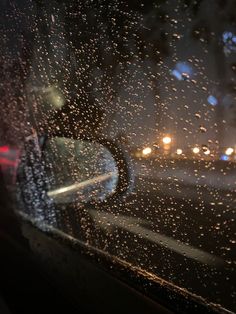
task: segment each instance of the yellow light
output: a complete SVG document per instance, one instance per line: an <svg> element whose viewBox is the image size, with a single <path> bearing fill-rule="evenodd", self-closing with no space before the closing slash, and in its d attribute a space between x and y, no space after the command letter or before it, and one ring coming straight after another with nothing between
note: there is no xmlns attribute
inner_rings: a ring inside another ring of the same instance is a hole
<svg viewBox="0 0 236 314"><path fill-rule="evenodd" d="M209 155L210 154L210 150L208 149L205 151L204 152L205 155Z"/></svg>
<svg viewBox="0 0 236 314"><path fill-rule="evenodd" d="M165 138L164 136L162 140L164 144L170 144L172 140L171 137L167 136L165 136Z"/></svg>
<svg viewBox="0 0 236 314"><path fill-rule="evenodd" d="M147 147L142 150L143 155L149 155L152 151L153 150L149 147Z"/></svg>
<svg viewBox="0 0 236 314"><path fill-rule="evenodd" d="M54 107L59 109L60 108L65 104L65 100L63 95L62 94L56 86L50 86L45 88L44 87L43 91L45 94L45 95L47 102L54 106Z"/></svg>
<svg viewBox="0 0 236 314"><path fill-rule="evenodd" d="M230 154L231 156L234 151L234 149L230 147L226 149L225 154L229 156Z"/></svg>
<svg viewBox="0 0 236 314"><path fill-rule="evenodd" d="M200 151L201 150L197 147L194 147L192 150L194 154L198 154Z"/></svg>
<svg viewBox="0 0 236 314"><path fill-rule="evenodd" d="M182 149L177 149L176 151L177 155L181 155L183 153Z"/></svg>

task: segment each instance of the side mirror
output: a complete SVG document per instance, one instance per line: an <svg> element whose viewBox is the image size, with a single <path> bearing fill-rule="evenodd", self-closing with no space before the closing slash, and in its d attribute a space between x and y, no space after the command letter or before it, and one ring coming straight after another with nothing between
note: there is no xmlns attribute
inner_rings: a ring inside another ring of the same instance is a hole
<svg viewBox="0 0 236 314"><path fill-rule="evenodd" d="M132 182L131 175L131 167L127 157L121 147L116 143L109 140L98 138L88 138L82 137L77 139L59 136L55 136L45 139L42 148L42 157L44 161L47 185L46 190L47 195L55 204L62 204L75 202L79 203L102 202L117 198L125 195L129 190Z"/></svg>

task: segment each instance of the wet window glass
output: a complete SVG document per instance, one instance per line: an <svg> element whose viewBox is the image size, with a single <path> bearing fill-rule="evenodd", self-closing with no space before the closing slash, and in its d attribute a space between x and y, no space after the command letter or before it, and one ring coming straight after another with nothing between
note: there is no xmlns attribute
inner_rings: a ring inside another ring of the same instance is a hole
<svg viewBox="0 0 236 314"><path fill-rule="evenodd" d="M42 229L48 226L55 232L59 231L105 252L114 260L122 260L134 266L137 271L152 275L153 280L164 280L212 305L216 304L223 310L236 311L235 294L235 257L236 135L236 4L234 0L209 0L87 1L2 0L0 16L0 65L1 69L0 88L1 120L0 135L0 162L9 190L16 196L18 213Z"/></svg>

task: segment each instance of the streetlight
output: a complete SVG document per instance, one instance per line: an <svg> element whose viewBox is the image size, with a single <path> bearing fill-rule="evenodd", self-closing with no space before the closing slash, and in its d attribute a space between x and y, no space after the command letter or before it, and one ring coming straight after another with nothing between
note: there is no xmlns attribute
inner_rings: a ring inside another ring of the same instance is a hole
<svg viewBox="0 0 236 314"><path fill-rule="evenodd" d="M201 150L197 147L194 147L192 150L194 154L198 154L200 151Z"/></svg>
<svg viewBox="0 0 236 314"><path fill-rule="evenodd" d="M169 136L165 136L165 138L164 136L162 140L163 142L163 143L167 145L171 143L172 141L171 137Z"/></svg>
<svg viewBox="0 0 236 314"><path fill-rule="evenodd" d="M230 147L226 149L225 154L229 156L233 154L232 153L234 152L234 149Z"/></svg>
<svg viewBox="0 0 236 314"><path fill-rule="evenodd" d="M182 148L181 150L180 148L176 150L176 154L179 155L181 155L183 153Z"/></svg>
<svg viewBox="0 0 236 314"><path fill-rule="evenodd" d="M145 155L145 156L150 154L152 151L153 150L149 147L147 147L142 150L143 155Z"/></svg>

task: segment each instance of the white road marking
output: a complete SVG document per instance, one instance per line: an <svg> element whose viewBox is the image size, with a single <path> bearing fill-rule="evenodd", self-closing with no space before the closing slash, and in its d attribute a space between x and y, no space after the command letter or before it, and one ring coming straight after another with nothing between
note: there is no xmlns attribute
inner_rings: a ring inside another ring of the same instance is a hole
<svg viewBox="0 0 236 314"><path fill-rule="evenodd" d="M150 224L150 222L138 218L120 215L117 215L103 211L89 210L90 213L94 219L96 223L100 225L100 227L105 229L114 227L118 227L123 229L134 234L138 235L147 240L162 246L180 254L192 259L196 260L201 263L208 264L214 266L221 266L225 264L224 260L216 256L197 248L159 233L156 233L146 228L141 226L141 224Z"/></svg>

